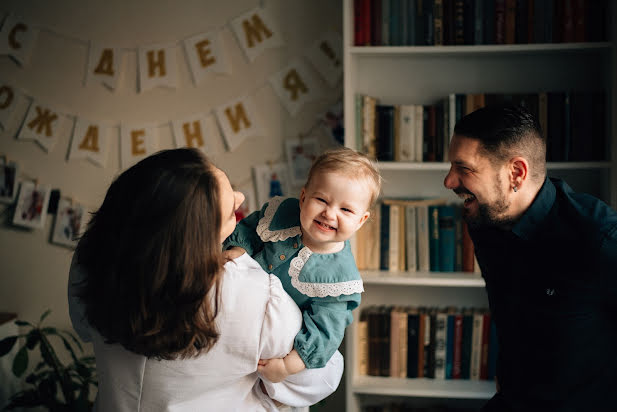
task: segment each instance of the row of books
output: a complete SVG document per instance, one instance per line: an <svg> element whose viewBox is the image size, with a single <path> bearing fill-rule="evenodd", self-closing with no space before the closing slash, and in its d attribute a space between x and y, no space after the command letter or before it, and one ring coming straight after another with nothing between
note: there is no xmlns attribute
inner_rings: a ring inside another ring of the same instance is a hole
<svg viewBox="0 0 617 412"><path fill-rule="evenodd" d="M577 42L594 42L606 40L608 8L608 0L354 0L354 45L359 46L451 45L510 44Z"/></svg>
<svg viewBox="0 0 617 412"><path fill-rule="evenodd" d="M452 93L430 105L412 104L390 105L380 103L378 98L360 93L355 97L356 146L370 157L382 161L402 161L415 162L448 161L448 147L456 123L461 117L487 105L506 103L525 106L539 121L547 146L547 160L559 162L568 161L599 161L606 160L609 152L607 135L606 91L557 91L534 93Z"/></svg>
<svg viewBox="0 0 617 412"><path fill-rule="evenodd" d="M498 348L495 327L488 309L476 308L446 308L374 305L362 309L357 327L357 363L359 375L382 376L406 378L461 379L480 380L494 380Z"/></svg>
<svg viewBox="0 0 617 412"><path fill-rule="evenodd" d="M376 206L371 217L356 234L356 264L360 270L382 270L400 274L406 272L428 271L441 272L480 272L475 260L473 244L469 235L466 223L462 220L461 205L449 204L443 198L420 198L416 199L384 198Z"/></svg>

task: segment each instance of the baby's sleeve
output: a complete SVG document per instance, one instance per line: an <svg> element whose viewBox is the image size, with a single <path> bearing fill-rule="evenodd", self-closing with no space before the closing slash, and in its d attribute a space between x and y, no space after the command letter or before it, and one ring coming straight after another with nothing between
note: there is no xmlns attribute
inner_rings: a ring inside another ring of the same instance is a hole
<svg viewBox="0 0 617 412"><path fill-rule="evenodd" d="M256 231L257 226L261 216L261 211L255 211L240 221L237 225L233 233L224 241L223 248L225 250L235 246L241 247L247 252L249 256L253 256L263 248L263 243Z"/></svg>
<svg viewBox="0 0 617 412"><path fill-rule="evenodd" d="M353 320L352 310L360 304L360 293L355 293L348 295L317 297L313 297L302 313L302 328L295 338L294 347L304 362L307 368L323 368L339 347L344 337L345 329Z"/></svg>

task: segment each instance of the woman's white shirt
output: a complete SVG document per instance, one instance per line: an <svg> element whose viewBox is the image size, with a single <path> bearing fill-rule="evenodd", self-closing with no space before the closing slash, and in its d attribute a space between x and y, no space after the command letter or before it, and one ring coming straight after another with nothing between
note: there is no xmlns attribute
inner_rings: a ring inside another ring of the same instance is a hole
<svg viewBox="0 0 617 412"><path fill-rule="evenodd" d="M196 358L169 361L149 359L126 350L119 344L105 344L101 336L88 326L84 316L84 306L74 293L85 277L73 257L69 278L69 311L74 328L83 341L93 341L99 379L99 390L96 407L98 411L193 411L197 410L228 411L264 411L277 410L270 398L264 395L259 388L256 369L258 360L283 357L291 351L294 339L301 326L302 318L298 307L284 290L278 278L267 274L249 255L245 254L226 264L221 290L221 306L216 322L221 337L209 352Z"/></svg>

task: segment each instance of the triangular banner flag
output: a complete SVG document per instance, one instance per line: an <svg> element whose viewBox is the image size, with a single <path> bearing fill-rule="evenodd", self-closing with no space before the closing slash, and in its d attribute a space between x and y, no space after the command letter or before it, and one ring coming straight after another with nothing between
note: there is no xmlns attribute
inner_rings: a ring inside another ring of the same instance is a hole
<svg viewBox="0 0 617 412"><path fill-rule="evenodd" d="M19 64L23 66L28 64L34 47L39 30L28 23L23 19L14 15L8 14L0 31L0 54L7 54L14 58Z"/></svg>
<svg viewBox="0 0 617 412"><path fill-rule="evenodd" d="M120 128L121 132L120 136L121 164L122 169L126 169L141 160L157 151L158 145L157 130L153 125L147 124L138 125L136 124L122 124Z"/></svg>
<svg viewBox="0 0 617 412"><path fill-rule="evenodd" d="M305 103L318 99L320 95L314 76L309 71L306 64L299 59L294 59L287 67L271 76L269 80L280 99L283 104L292 116L296 115Z"/></svg>
<svg viewBox="0 0 617 412"><path fill-rule="evenodd" d="M9 84L0 82L0 128L6 130L11 119L13 118L15 111L27 97L21 93L22 92Z"/></svg>
<svg viewBox="0 0 617 412"><path fill-rule="evenodd" d="M18 135L18 139L23 140L35 140L47 153L51 152L57 141L66 117L65 115L47 105L34 101L31 105Z"/></svg>
<svg viewBox="0 0 617 412"><path fill-rule="evenodd" d="M343 71L342 42L342 38L338 33L332 32L327 32L308 48L305 55L315 68L328 84L332 87L336 86L342 77Z"/></svg>
<svg viewBox="0 0 617 412"><path fill-rule="evenodd" d="M206 141L208 137L205 115L199 113L198 115L190 116L180 120L171 121L176 147L191 147L199 149L208 154Z"/></svg>
<svg viewBox="0 0 617 412"><path fill-rule="evenodd" d="M239 43L245 54L249 62L254 61L264 50L282 46L283 42L279 29L270 15L265 9L257 7L232 20L231 25Z"/></svg>
<svg viewBox="0 0 617 412"><path fill-rule="evenodd" d="M79 159L87 159L101 167L105 167L108 151L108 136L109 128L100 122L95 122L82 118L77 118L75 122L70 150L68 160Z"/></svg>
<svg viewBox="0 0 617 412"><path fill-rule="evenodd" d="M211 32L197 35L184 40L184 47L192 74L195 85L199 85L205 76L209 73L231 74L231 70L224 49L221 39L220 32Z"/></svg>
<svg viewBox="0 0 617 412"><path fill-rule="evenodd" d="M216 108L216 116L228 150L231 151L236 148L247 138L261 135L261 130L258 124L255 105L249 97L243 97Z"/></svg>
<svg viewBox="0 0 617 412"><path fill-rule="evenodd" d="M86 80L86 84L97 82L101 82L112 90L116 89L119 77L123 54L122 48L108 47L93 43L90 43Z"/></svg>
<svg viewBox="0 0 617 412"><path fill-rule="evenodd" d="M160 44L139 48L138 52L139 68L139 91L142 92L160 86L175 88L177 85L177 66L176 49L173 44Z"/></svg>

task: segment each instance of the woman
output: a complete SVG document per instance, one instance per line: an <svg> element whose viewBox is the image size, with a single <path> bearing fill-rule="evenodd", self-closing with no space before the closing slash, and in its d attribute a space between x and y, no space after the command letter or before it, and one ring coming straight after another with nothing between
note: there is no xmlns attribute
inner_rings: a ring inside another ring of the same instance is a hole
<svg viewBox="0 0 617 412"><path fill-rule="evenodd" d="M112 183L100 208L94 215L78 245L71 267L69 281L69 309L74 328L83 340L93 342L99 380L98 411L178 411L211 410L265 411L276 410L275 402L264 393L256 372L259 359L283 357L292 349L293 340L301 325L301 314L292 299L284 292L278 278L266 273L247 254L226 263L222 254L222 242L236 228L235 212L244 199L241 193L233 191L226 175L210 163L199 151L192 149L177 149L160 152L143 160L123 173ZM290 383L280 394L269 393L275 399L284 402L294 398L297 407L314 403L332 393L337 386L342 372L342 357L309 377L310 387Z"/></svg>

